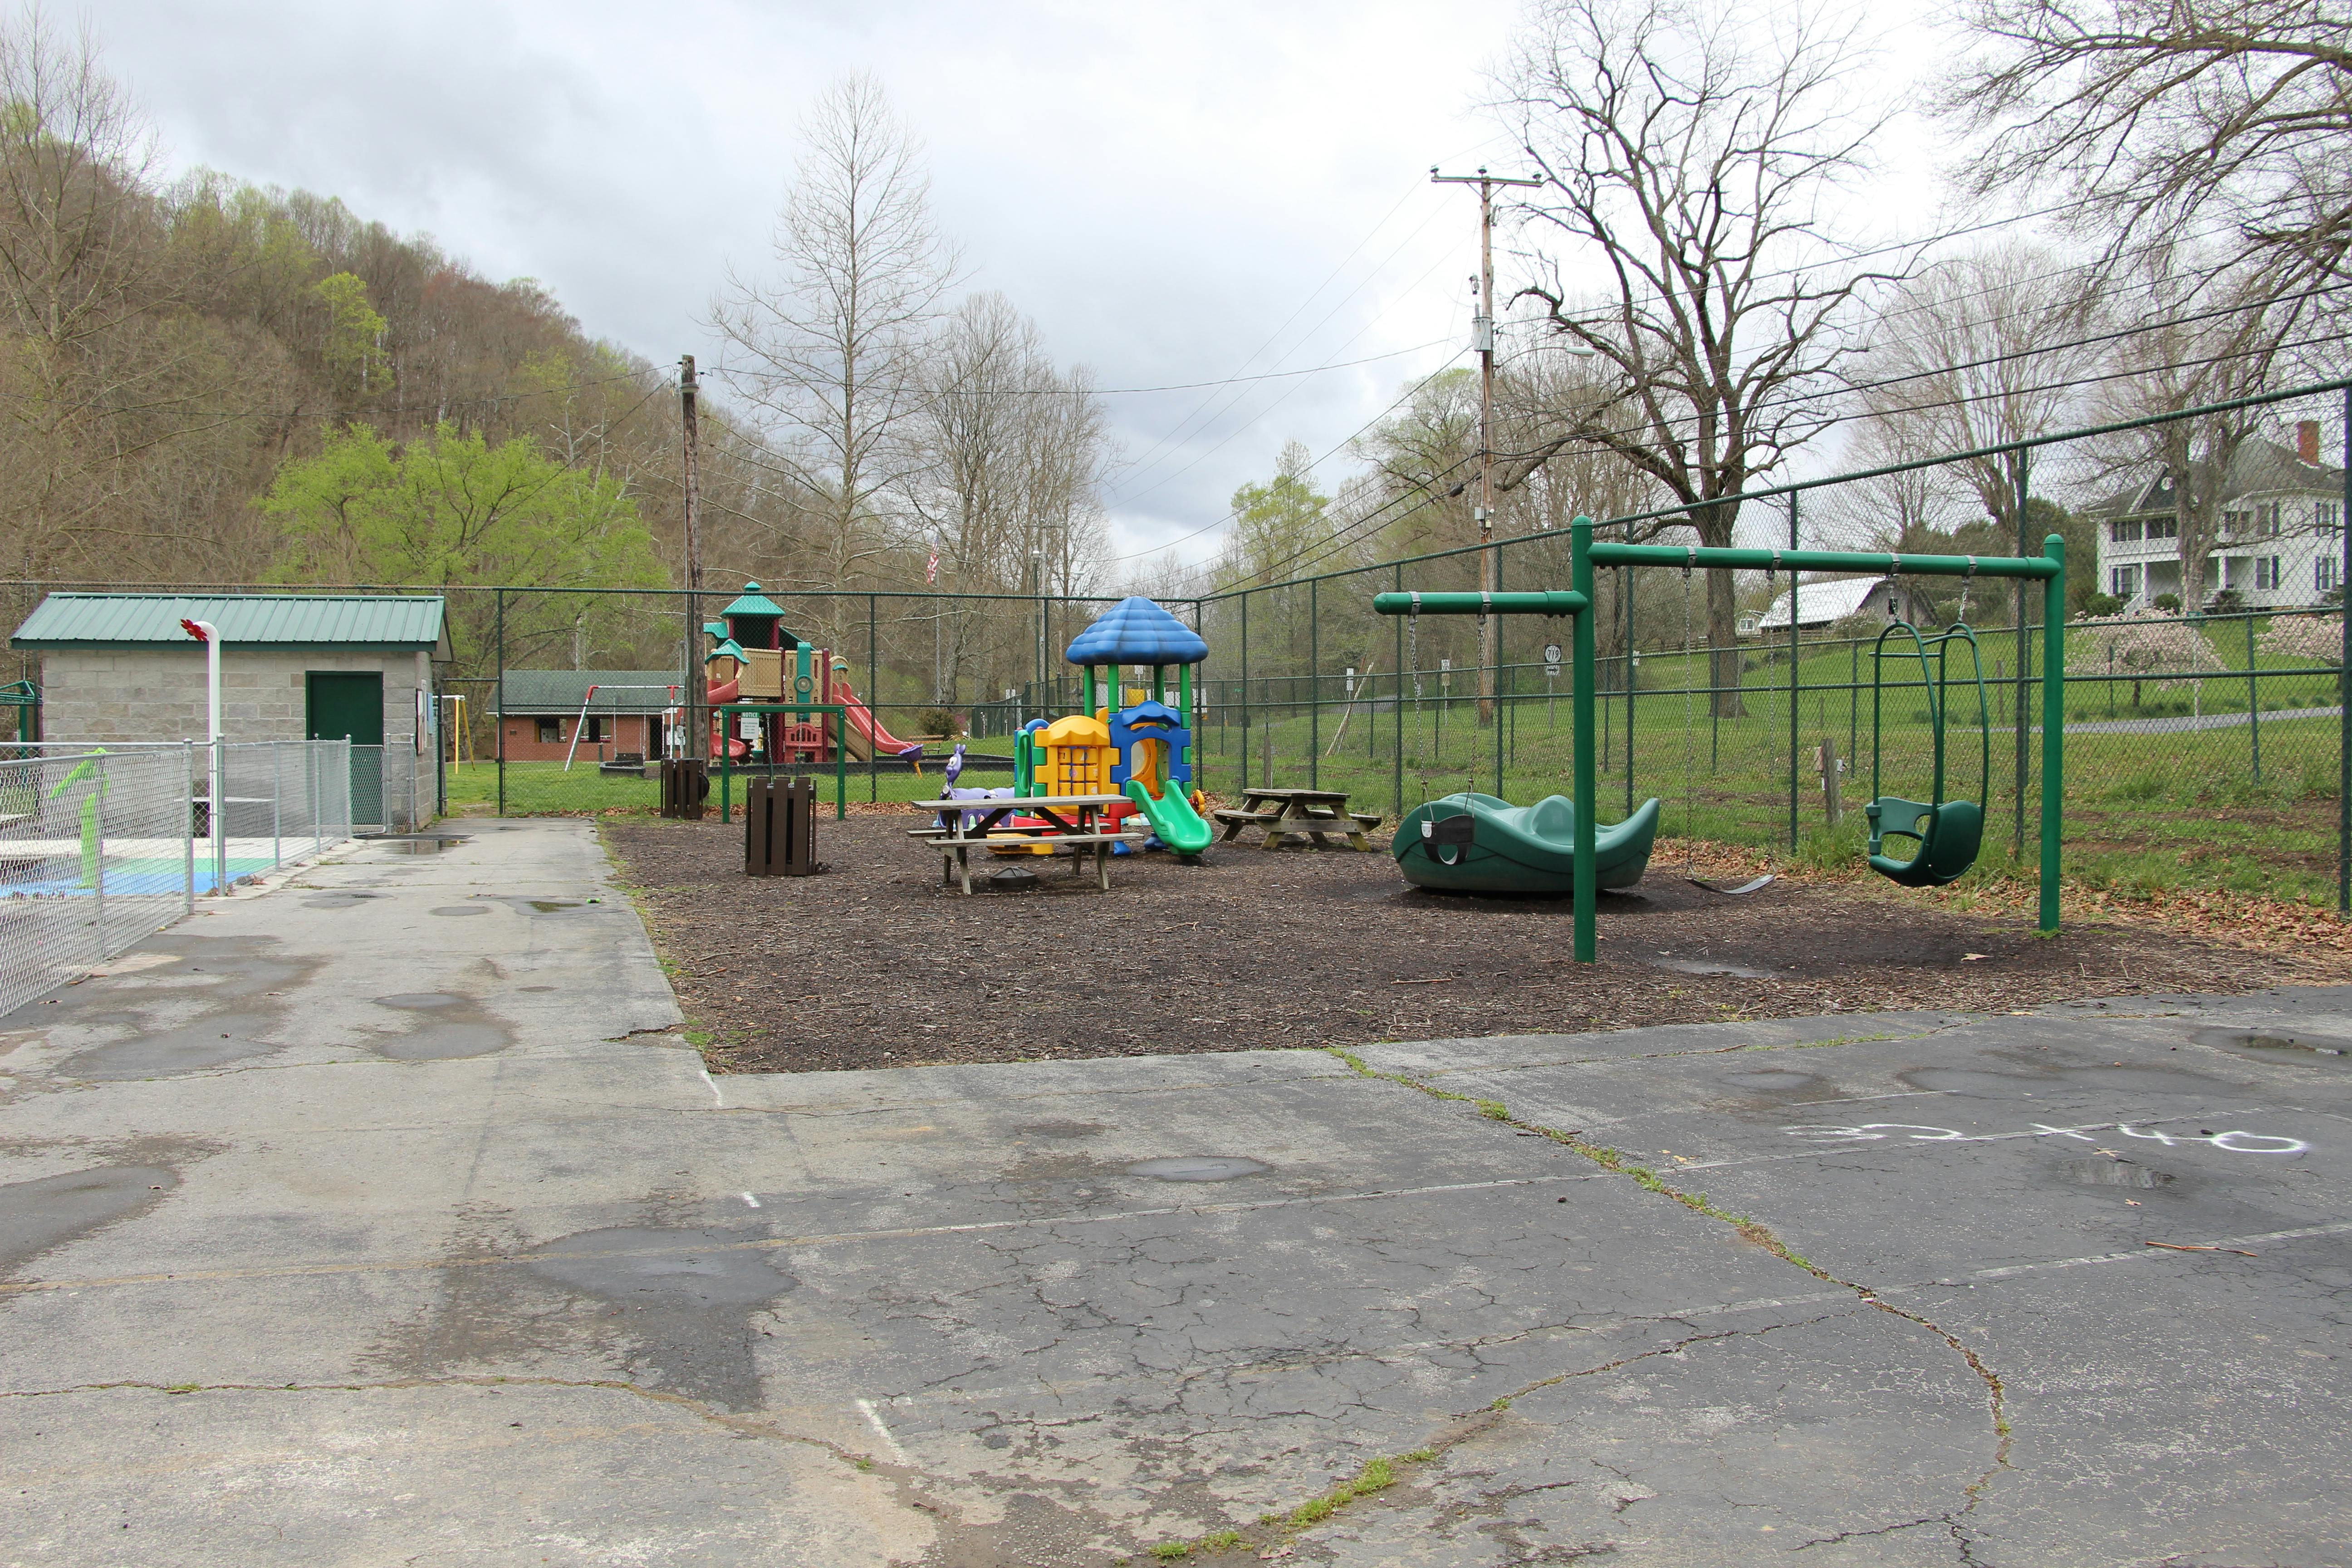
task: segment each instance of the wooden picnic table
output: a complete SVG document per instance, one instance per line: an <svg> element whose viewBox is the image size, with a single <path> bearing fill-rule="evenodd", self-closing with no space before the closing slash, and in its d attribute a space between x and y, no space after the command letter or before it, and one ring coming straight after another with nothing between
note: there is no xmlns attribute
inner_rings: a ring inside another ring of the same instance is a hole
<svg viewBox="0 0 2352 1568"><path fill-rule="evenodd" d="M1326 835L1344 834L1351 847L1361 851L1372 848L1365 834L1381 823L1381 814L1349 813L1348 792L1286 787L1251 787L1243 789L1241 806L1217 809L1213 815L1223 826L1220 842L1234 842L1246 827L1255 826L1264 829L1259 848L1276 848L1286 837L1307 836L1318 848L1328 847Z"/></svg>
<svg viewBox="0 0 2352 1568"><path fill-rule="evenodd" d="M941 800L919 803L919 808L938 813L937 826L914 830L911 836L928 840L943 854L942 883L960 877L965 895L973 892L968 858L971 847L993 848L1017 842L1073 848L1073 873L1083 874L1086 861L1091 857L1099 889L1108 891L1111 847L1123 842L1140 847L1149 837L1148 830L1109 831L1101 817L1104 808L1129 801L1127 795L1108 794L971 800ZM1047 826L1017 825L1005 820L1014 816L1042 818Z"/></svg>

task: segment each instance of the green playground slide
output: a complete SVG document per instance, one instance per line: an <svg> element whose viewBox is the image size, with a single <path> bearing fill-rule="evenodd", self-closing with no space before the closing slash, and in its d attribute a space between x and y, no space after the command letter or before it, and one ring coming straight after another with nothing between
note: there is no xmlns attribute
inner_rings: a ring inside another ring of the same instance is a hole
<svg viewBox="0 0 2352 1568"><path fill-rule="evenodd" d="M1141 809L1158 837L1171 849L1183 856L1196 856L1209 846L1214 830L1194 811L1187 798L1172 784L1155 798L1140 780L1129 779L1122 790Z"/></svg>
<svg viewBox="0 0 2352 1568"><path fill-rule="evenodd" d="M1573 890L1575 813L1572 801L1555 795L1524 808L1484 794L1464 793L1429 802L1406 815L1392 841L1392 852L1406 880L1432 889L1568 897ZM1659 801L1651 799L1621 823L1599 825L1596 832L1595 866L1597 886L1604 890L1637 884L1644 871L1658 825Z"/></svg>

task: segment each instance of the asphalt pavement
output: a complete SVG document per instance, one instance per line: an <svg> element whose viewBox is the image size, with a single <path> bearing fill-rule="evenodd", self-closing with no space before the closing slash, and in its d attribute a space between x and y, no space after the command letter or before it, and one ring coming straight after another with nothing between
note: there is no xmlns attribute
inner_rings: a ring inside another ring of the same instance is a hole
<svg viewBox="0 0 2352 1568"><path fill-rule="evenodd" d="M198 914L0 1027L0 1443L16 1504L0 1517L0 1563L1099 1564L1236 1531L1192 1560L1482 1567L1595 1559L1636 1563L2321 1564L2352 1560L2331 1454L2344 1436L2351 991L2140 999L1996 1017L1932 1013L1386 1045L1342 1057L1257 1040L1231 1054L799 1075L703 1073L642 929L585 824L467 822L445 853L367 846Z"/></svg>

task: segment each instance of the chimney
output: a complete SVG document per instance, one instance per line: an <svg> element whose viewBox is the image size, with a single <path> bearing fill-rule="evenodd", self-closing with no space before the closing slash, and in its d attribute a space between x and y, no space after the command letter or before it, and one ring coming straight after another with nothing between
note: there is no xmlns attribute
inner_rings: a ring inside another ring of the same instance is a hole
<svg viewBox="0 0 2352 1568"><path fill-rule="evenodd" d="M2319 465L2319 426L2316 420L2302 420L2296 424L2296 445L2298 456L2304 463L2315 467Z"/></svg>

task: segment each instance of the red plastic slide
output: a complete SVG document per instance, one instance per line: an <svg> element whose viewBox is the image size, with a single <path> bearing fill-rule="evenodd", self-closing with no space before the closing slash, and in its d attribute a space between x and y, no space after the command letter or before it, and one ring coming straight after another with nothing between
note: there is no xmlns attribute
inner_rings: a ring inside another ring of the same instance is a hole
<svg viewBox="0 0 2352 1568"><path fill-rule="evenodd" d="M902 742L882 727L875 716L859 700L844 677L836 672L833 683L833 698L844 706L846 720L845 737L850 757L862 762L875 755L919 758L923 750L921 743Z"/></svg>

